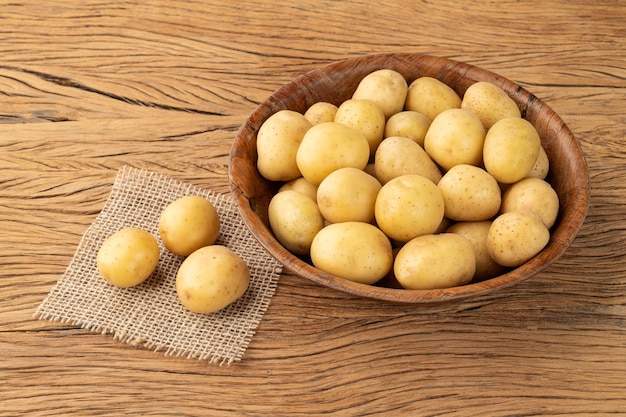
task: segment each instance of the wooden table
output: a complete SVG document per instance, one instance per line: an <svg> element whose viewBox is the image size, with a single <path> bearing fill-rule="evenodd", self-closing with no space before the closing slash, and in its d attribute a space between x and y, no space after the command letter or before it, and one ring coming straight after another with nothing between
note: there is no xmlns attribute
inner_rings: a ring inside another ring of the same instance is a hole
<svg viewBox="0 0 626 417"><path fill-rule="evenodd" d="M445 416L626 415L626 166L626 2L613 0L585 1L546 0L474 2L448 1L313 1L283 2L252 0L244 3L204 0L92 1L45 2L30 0L0 4L0 416L91 416L95 415L222 416L378 415ZM81 237L103 207L118 169L124 165L151 170L220 192L229 192L227 173L229 148L240 125L258 104L284 83L321 65L359 55L399 51L432 54L472 63L510 78L536 94L561 115L581 143L589 166L592 189L588 217L578 237L563 257L539 275L515 287L467 301L427 307L389 305L340 293L285 272L270 306L241 362L222 367L136 348L77 326L33 319L34 311L67 267Z"/></svg>

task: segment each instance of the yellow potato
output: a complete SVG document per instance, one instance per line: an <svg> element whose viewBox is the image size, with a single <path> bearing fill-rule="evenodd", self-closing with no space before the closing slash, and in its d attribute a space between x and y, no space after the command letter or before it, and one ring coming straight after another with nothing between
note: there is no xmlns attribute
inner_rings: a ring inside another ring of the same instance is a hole
<svg viewBox="0 0 626 417"><path fill-rule="evenodd" d="M521 118L509 117L498 121L487 131L483 148L483 160L486 170L499 182L506 184L512 184L527 176L533 168L540 152L541 142L538 133L532 124L526 120Z"/></svg>
<svg viewBox="0 0 626 417"><path fill-rule="evenodd" d="M184 196L170 203L162 212L159 219L159 234L166 248L172 253L183 256L187 256L201 247L211 245L216 242L220 229L220 221L218 212L209 200L200 196Z"/></svg>
<svg viewBox="0 0 626 417"><path fill-rule="evenodd" d="M299 255L305 255L309 253L311 243L314 237L324 226L324 220L316 203L309 197L295 190L288 190L276 194L270 201L268 208L268 214L270 226L278 241L290 251Z"/></svg>
<svg viewBox="0 0 626 417"><path fill-rule="evenodd" d="M211 313L219 310L231 304L242 296L247 290L250 280L250 274L247 265L240 257L225 246L217 245L212 245L197 250L184 260L180 266L176 278L176 292L181 303L189 310L196 313Z"/></svg>
<svg viewBox="0 0 626 417"><path fill-rule="evenodd" d="M361 99L370 100L376 103L382 110L386 118L403 110L408 87L405 79L401 74L396 71L388 69L381 69L368 74L361 80L352 96L353 99Z"/></svg>
<svg viewBox="0 0 626 417"><path fill-rule="evenodd" d="M337 111L337 106L331 103L325 102L317 102L312 105L308 108L304 114L304 117L313 125L318 124L324 122L330 122L334 121L335 115Z"/></svg>
<svg viewBox="0 0 626 417"><path fill-rule="evenodd" d="M483 146L485 138L485 130L480 120L472 113L466 110L454 108L443 111L434 118L426 134L424 141L424 148L430 157L446 171L459 164L481 165L483 156Z"/></svg>
<svg viewBox="0 0 626 417"><path fill-rule="evenodd" d="M130 287L138 285L147 279L155 271L160 256L159 249L156 239L148 232L138 228L130 227L120 230L108 237L102 244L97 254L97 269L106 281L118 287Z"/></svg>
<svg viewBox="0 0 626 417"><path fill-rule="evenodd" d="M470 111L475 114L482 122L486 129L488 129L499 120L508 117L521 117L521 113L515 101L510 98L504 90L490 82L480 81L471 85L466 91L463 96L461 107Z"/></svg>
<svg viewBox="0 0 626 417"><path fill-rule="evenodd" d="M476 261L476 269L473 280L477 282L492 278L501 274L506 270L494 260L489 253L487 246L487 236L491 225L491 221L481 221L473 222L459 222L449 226L446 232L459 234L469 240L474 249Z"/></svg>
<svg viewBox="0 0 626 417"><path fill-rule="evenodd" d="M538 216L549 230L553 226L559 212L559 198L556 192L548 182L538 178L525 178L513 184L503 193L502 200L501 213L513 211L528 211Z"/></svg>
<svg viewBox="0 0 626 417"><path fill-rule="evenodd" d="M396 136L406 137L414 141L423 147L425 135L430 125L430 119L421 113L414 111L403 111L393 115L387 120L383 136L385 138Z"/></svg>
<svg viewBox="0 0 626 417"><path fill-rule="evenodd" d="M483 169L472 165L462 164L453 167L443 176L437 185L443 198L445 207L445 216L455 221L475 221L488 220L498 213L501 203L501 192L499 184L492 176Z"/></svg>
<svg viewBox="0 0 626 417"><path fill-rule="evenodd" d="M303 177L315 185L319 185L326 176L338 168L349 167L364 169L369 161L370 149L367 139L357 130L336 122L326 122L312 126L305 134L297 151L296 158L297 165Z"/></svg>
<svg viewBox="0 0 626 417"><path fill-rule="evenodd" d="M407 93L405 105L405 110L415 111L423 114L432 121L440 113L445 110L452 108L460 108L461 104L461 99L457 93L449 86L435 78L423 76L416 79L410 84Z"/></svg>
<svg viewBox="0 0 626 417"><path fill-rule="evenodd" d="M384 185L392 179L402 175L413 174L421 175L436 183L440 180L442 175L440 169L421 146L409 138L403 137L388 137L381 142L376 152L374 160L374 170L376 178Z"/></svg>
<svg viewBox="0 0 626 417"><path fill-rule="evenodd" d="M532 169L527 175L529 177L544 179L546 178L549 171L549 166L550 166L548 157L546 152L544 148L540 146L540 152L538 157Z"/></svg>
<svg viewBox="0 0 626 417"><path fill-rule="evenodd" d="M300 192L309 197L315 201L317 201L317 192L318 186L311 183L302 177L301 177L294 180L292 180L286 183L279 188L278 192L290 190L294 190Z"/></svg>
<svg viewBox="0 0 626 417"><path fill-rule="evenodd" d="M406 242L418 236L433 233L440 225L444 216L444 202L440 191L432 181L420 175L404 175L395 178L384 185L379 192L375 205L375 218L378 226L388 237L399 242Z"/></svg>
<svg viewBox="0 0 626 417"><path fill-rule="evenodd" d="M344 222L328 225L316 235L311 246L311 258L314 266L322 271L353 281L365 284L373 284L388 274L392 267L393 261L392 248L388 238L376 227L368 223L356 222Z"/></svg>
<svg viewBox="0 0 626 417"><path fill-rule="evenodd" d="M327 176L318 187L317 198L319 209L324 219L331 223L354 221L369 223L374 219L374 209L376 198L381 187L378 180L364 171L355 168L348 167L338 169Z"/></svg>
<svg viewBox="0 0 626 417"><path fill-rule="evenodd" d="M268 118L261 126L257 135L257 168L262 176L273 181L288 181L300 177L301 175L296 162L296 154L304 135L311 128L311 123L300 113L289 110L280 110Z"/></svg>
<svg viewBox="0 0 626 417"><path fill-rule="evenodd" d="M473 247L469 240L458 234L448 233L433 235L425 235L414 238L405 244L398 252L394 262L394 276L405 289L422 290L447 288L464 285L470 282L474 275L476 267L476 261Z"/></svg>
<svg viewBox="0 0 626 417"><path fill-rule="evenodd" d="M364 100L350 99L343 102L338 108L334 121L350 127L362 133L367 140L370 148L370 155L374 154L378 146L382 140L385 127L385 115L379 106L371 100Z"/></svg>
<svg viewBox="0 0 626 417"><path fill-rule="evenodd" d="M500 215L493 221L488 233L487 240L487 247L490 254L495 261L501 265L508 267L515 267L524 263L540 252L549 242L550 234L548 229L539 217L528 212L511 211Z"/></svg>

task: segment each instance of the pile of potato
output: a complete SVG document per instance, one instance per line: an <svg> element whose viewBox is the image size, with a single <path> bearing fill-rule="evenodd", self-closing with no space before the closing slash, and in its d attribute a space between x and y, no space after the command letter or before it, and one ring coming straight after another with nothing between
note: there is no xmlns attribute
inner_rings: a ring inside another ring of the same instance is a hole
<svg viewBox="0 0 626 417"><path fill-rule="evenodd" d="M227 247L215 244L220 231L220 221L218 212L211 202L201 196L183 196L170 203L161 213L158 226L159 236L167 250L177 255L185 257L179 268L176 278L176 290L179 300L188 310L198 313L210 313L221 309L232 303L242 296L248 288L250 279L249 269L244 261ZM150 232L134 227L127 227L116 232L107 238L100 247L97 256L97 269L104 279L113 285L124 288L132 287L140 284L153 274L159 262L160 252L157 240Z"/></svg>
<svg viewBox="0 0 626 417"><path fill-rule="evenodd" d="M257 135L257 168L265 179L284 183L268 205L269 224L278 241L294 254L310 260L320 270L356 282L373 284L386 277L398 287L410 289L448 288L494 277L529 260L546 246L559 211L559 197L546 180L549 162L538 133L531 123L522 118L518 106L503 90L489 82L475 82L461 97L449 86L432 77L420 77L408 84L402 75L393 70L383 69L368 74L359 84L352 97L338 106L325 102L314 103L304 114L289 110L278 111L264 122Z"/></svg>

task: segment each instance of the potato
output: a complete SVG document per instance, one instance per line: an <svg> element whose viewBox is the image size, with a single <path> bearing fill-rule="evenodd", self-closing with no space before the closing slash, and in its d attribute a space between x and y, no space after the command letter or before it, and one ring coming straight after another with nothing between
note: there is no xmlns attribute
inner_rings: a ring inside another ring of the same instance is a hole
<svg viewBox="0 0 626 417"><path fill-rule="evenodd" d="M138 228L128 227L115 232L104 241L98 251L96 263L98 271L106 281L118 287L133 287L145 281L156 269L160 255L159 249L156 239L148 232Z"/></svg>
<svg viewBox="0 0 626 417"><path fill-rule="evenodd" d="M386 138L396 136L406 137L414 141L423 147L425 135L430 125L430 119L421 113L414 111L402 111L391 116L386 123L383 138Z"/></svg>
<svg viewBox="0 0 626 417"><path fill-rule="evenodd" d="M311 128L311 123L300 113L289 110L280 110L268 118L261 126L257 135L257 167L261 175L271 181L288 181L301 176L296 160L296 154L305 133Z"/></svg>
<svg viewBox="0 0 626 417"><path fill-rule="evenodd" d="M288 190L276 194L270 201L268 208L268 215L270 226L278 241L290 251L299 255L305 255L309 253L311 243L314 237L324 226L324 220L316 203L309 197L295 190Z"/></svg>
<svg viewBox="0 0 626 417"><path fill-rule="evenodd" d="M402 175L413 174L421 175L436 183L440 180L442 175L440 169L420 145L408 138L404 137L390 137L383 140L377 149L374 160L374 170L376 178L384 185L391 180Z"/></svg>
<svg viewBox="0 0 626 417"><path fill-rule="evenodd" d="M521 117L520 111L514 100L510 98L504 90L490 82L484 81L480 81L471 85L464 94L462 99L461 108L468 110L477 115L486 129L491 128L497 121L507 117Z"/></svg>
<svg viewBox="0 0 626 417"><path fill-rule="evenodd" d="M393 269L395 278L405 289L419 290L438 289L464 285L470 282L475 273L476 265L474 250L469 240L458 234L448 233L433 235L424 235L412 239L401 248L396 256Z"/></svg>
<svg viewBox="0 0 626 417"><path fill-rule="evenodd" d="M250 276L249 270L245 262L237 255L225 246L219 245L213 245L198 249L186 258L179 267L176 278L176 292L181 303L189 310L196 313L211 313L219 310L231 304L242 296L249 286Z"/></svg>
<svg viewBox="0 0 626 417"><path fill-rule="evenodd" d="M362 133L367 140L370 148L370 155L374 155L376 149L382 140L385 127L385 116L381 108L374 102L370 100L364 100L350 99L343 102L338 108L335 117L334 122L340 123L350 127Z"/></svg>
<svg viewBox="0 0 626 417"><path fill-rule="evenodd" d="M446 217L457 221L475 221L488 220L498 213L501 203L501 193L499 184L492 176L483 169L472 165L462 164L453 167L444 175L437 185L443 198Z"/></svg>
<svg viewBox="0 0 626 417"><path fill-rule="evenodd" d="M338 168L347 167L354 167L360 169L364 169L369 161L370 149L367 139L357 130L336 122L326 122L312 126L305 134L296 153L296 162L302 176L314 185L319 185L326 176Z"/></svg>
<svg viewBox="0 0 626 417"><path fill-rule="evenodd" d="M337 106L331 103L325 102L317 102L312 105L308 108L304 114L304 117L313 125L318 124L324 122L330 122L334 121L337 110Z"/></svg>
<svg viewBox="0 0 626 417"><path fill-rule="evenodd" d="M487 246L487 236L491 225L491 221L479 221L475 222L471 221L469 222L459 222L451 225L447 230L448 233L456 233L466 238L472 245L474 250L476 261L476 270L474 274L473 280L477 282L492 278L501 274L506 270L494 260L489 253Z"/></svg>
<svg viewBox="0 0 626 417"><path fill-rule="evenodd" d="M390 238L399 242L407 242L417 236L433 233L440 225L444 216L444 202L440 191L432 181L420 175L405 175L395 178L382 186L375 203L375 219L379 228Z"/></svg>
<svg viewBox="0 0 626 417"><path fill-rule="evenodd" d="M201 247L211 245L216 242L220 229L220 221L218 212L209 200L200 196L184 196L170 203L161 213L158 226L160 237L167 249L172 253L183 256L187 256Z"/></svg>
<svg viewBox="0 0 626 417"><path fill-rule="evenodd" d="M540 152L541 142L538 133L532 124L526 120L521 118L509 117L498 121L487 131L483 148L483 160L486 170L499 182L506 184L511 184L520 180L529 174L536 162Z"/></svg>
<svg viewBox="0 0 626 417"><path fill-rule="evenodd" d="M436 78L423 76L416 79L409 85L406 98L405 106L405 110L415 111L423 114L432 121L438 114L447 109L454 108L460 108L462 100L456 92L450 87Z"/></svg>
<svg viewBox="0 0 626 417"><path fill-rule="evenodd" d="M434 118L426 134L424 141L424 148L430 157L446 171L459 164L481 165L483 154L483 146L485 138L485 130L480 120L472 113L466 110L454 108L443 111Z"/></svg>
<svg viewBox="0 0 626 417"><path fill-rule="evenodd" d="M540 146L540 152L538 157L532 169L527 175L527 177L532 177L542 179L546 178L549 171L549 166L550 166L548 157L546 152L544 148Z"/></svg>
<svg viewBox="0 0 626 417"><path fill-rule="evenodd" d="M376 198L381 187L378 180L364 171L355 168L348 167L338 169L327 176L318 187L317 198L318 207L324 219L331 223L354 221L369 223L374 219L374 209Z"/></svg>
<svg viewBox="0 0 626 417"><path fill-rule="evenodd" d="M387 119L392 115L403 110L408 87L405 79L399 72L389 69L381 69L368 74L359 83L352 97L354 99L361 99L370 100L376 103L382 110Z"/></svg>
<svg viewBox="0 0 626 417"><path fill-rule="evenodd" d="M557 217L559 210L559 198L556 192L548 182L538 178L525 178L511 185L503 194L502 200L501 213L513 211L528 211L538 216L549 230L553 226Z"/></svg>
<svg viewBox="0 0 626 417"><path fill-rule="evenodd" d="M392 248L388 238L376 227L368 223L356 222L345 222L328 225L316 235L311 246L311 259L314 266L327 273L353 281L365 284L373 284L388 274L393 264Z"/></svg>
<svg viewBox="0 0 626 417"><path fill-rule="evenodd" d="M493 221L488 233L487 240L487 246L490 256L499 264L508 267L515 267L524 263L540 252L549 242L550 234L548 229L539 217L529 212L512 211L500 215Z"/></svg>
<svg viewBox="0 0 626 417"><path fill-rule="evenodd" d="M317 201L317 192L318 186L311 183L304 178L300 177L284 184L279 188L278 192L290 190L294 190L300 192L305 195L309 197L315 201Z"/></svg>

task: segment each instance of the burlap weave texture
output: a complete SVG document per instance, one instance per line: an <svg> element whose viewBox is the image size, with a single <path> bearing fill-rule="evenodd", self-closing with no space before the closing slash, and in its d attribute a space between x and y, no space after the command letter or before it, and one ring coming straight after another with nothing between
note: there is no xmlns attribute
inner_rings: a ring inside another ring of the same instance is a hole
<svg viewBox="0 0 626 417"><path fill-rule="evenodd" d="M247 230L230 196L184 183L150 171L124 167L118 173L108 199L100 213L84 234L68 267L35 312L37 318L75 324L87 329L108 334L123 342L156 350L171 355L210 361L222 365L240 361L274 294L282 268L281 264L268 254ZM224 309L212 314L198 314L187 311L178 300L175 288L175 279L178 268L184 259L167 251L158 237L158 220L161 212L171 201L186 195L200 195L212 202L220 215L221 229L216 244L227 246L247 263L251 276L250 286L245 294L237 301ZM96 264L97 251L104 240L119 229L130 226L145 229L156 237L162 254L156 270L148 280L136 287L124 289L111 286L99 275Z"/></svg>

